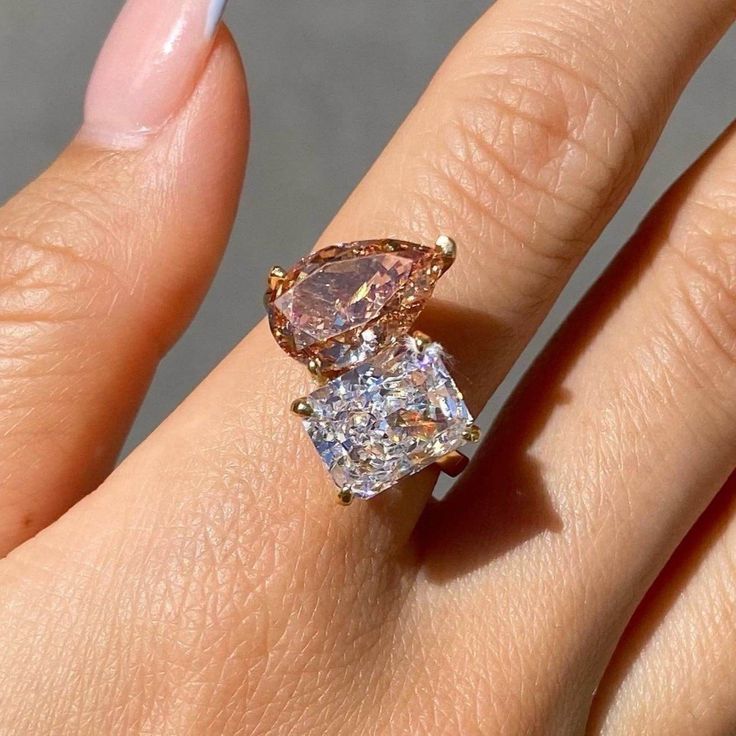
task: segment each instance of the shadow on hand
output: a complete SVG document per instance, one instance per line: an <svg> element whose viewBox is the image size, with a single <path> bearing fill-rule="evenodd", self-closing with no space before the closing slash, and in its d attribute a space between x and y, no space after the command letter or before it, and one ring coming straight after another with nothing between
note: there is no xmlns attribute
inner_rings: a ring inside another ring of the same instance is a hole
<svg viewBox="0 0 736 736"><path fill-rule="evenodd" d="M568 376L598 334L638 282L657 253L658 240L652 232L670 227L666 219L650 217L596 285L590 290L517 387L472 462L445 500L430 504L416 528L416 541L429 578L439 583L481 567L543 532L561 533L564 523L553 505L539 461L532 455L536 439L556 430L551 422L554 412L575 399L565 385ZM449 304L439 304L433 316L444 345L468 371L470 386L457 382L470 399L471 410L480 407L503 378L514 357L495 352L494 345L524 342L528 335L516 335L517 340L508 340L509 329L489 323L487 315L473 314ZM569 442L576 442L578 434L570 433Z"/></svg>
<svg viewBox="0 0 736 736"><path fill-rule="evenodd" d="M570 401L570 395L559 386L557 390L544 393L544 405L524 395L525 406L513 412L515 426L508 426L506 409L493 428L493 437L480 448L468 469L444 500L433 503L427 510L417 530L420 549L430 546L439 552L427 558L427 577L440 583L483 566L544 531L562 532L562 521L555 509L546 488L541 465L529 449L555 408ZM527 414L521 421L519 410Z"/></svg>
<svg viewBox="0 0 736 736"><path fill-rule="evenodd" d="M417 533L421 551L423 541L442 549L442 554L432 556L429 572L438 582L464 573L482 565L544 531L561 532L562 523L549 498L539 464L530 451L532 444L558 406L568 403L571 396L560 385L558 371L543 370L541 376L525 378L512 401L494 425L488 440L479 449L469 467L445 499L431 504L421 520ZM484 405L493 389L503 378L503 367L512 363L512 356L503 356L498 346L514 344L506 328L490 319L487 314L442 301L430 302L417 326L443 345L448 353L450 370L474 413ZM513 413L513 425L505 419L508 413ZM541 372L536 365L533 373Z"/></svg>

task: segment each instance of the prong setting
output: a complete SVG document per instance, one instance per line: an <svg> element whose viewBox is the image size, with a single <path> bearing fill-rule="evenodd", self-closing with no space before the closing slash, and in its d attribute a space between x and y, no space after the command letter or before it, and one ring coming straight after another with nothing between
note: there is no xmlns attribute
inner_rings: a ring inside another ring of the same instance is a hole
<svg viewBox="0 0 736 736"><path fill-rule="evenodd" d="M312 407L306 398L302 397L295 400L291 406L291 411L298 416L305 418L313 415L314 411Z"/></svg>
<svg viewBox="0 0 736 736"><path fill-rule="evenodd" d="M337 494L337 502L342 506L347 506L351 505L354 499L354 496L352 492L348 490L340 490Z"/></svg>
<svg viewBox="0 0 736 736"><path fill-rule="evenodd" d="M286 279L286 270L279 266L274 266L269 270L268 281L268 291L275 291L281 283Z"/></svg>
<svg viewBox="0 0 736 736"><path fill-rule="evenodd" d="M463 439L470 443L475 443L479 442L481 435L481 430L479 426L475 424L469 424L463 433Z"/></svg>
<svg viewBox="0 0 736 736"><path fill-rule="evenodd" d="M443 258L444 271L446 271L455 261L457 253L457 245L453 239L446 235L440 235L437 239L435 244L438 251L442 254Z"/></svg>
<svg viewBox="0 0 736 736"><path fill-rule="evenodd" d="M283 350L306 366L318 385L291 403L291 412L298 417L337 486L335 500L344 507L356 499L370 499L430 465L455 478L470 462L459 450L466 443L479 441L480 431L451 375L442 346L425 333L411 329L439 279L456 259L457 247L452 238L441 234L432 247L389 238L341 243L323 248L287 269L275 266L269 271L266 304L272 333Z"/></svg>
<svg viewBox="0 0 736 736"><path fill-rule="evenodd" d="M322 368L322 364L319 358L313 357L307 363L307 368L314 379L321 385L327 382L327 378L324 374Z"/></svg>
<svg viewBox="0 0 736 736"><path fill-rule="evenodd" d="M430 336L423 332L417 330L412 333L412 337L415 343L418 350L422 351L426 349L427 347L433 343L433 341Z"/></svg>

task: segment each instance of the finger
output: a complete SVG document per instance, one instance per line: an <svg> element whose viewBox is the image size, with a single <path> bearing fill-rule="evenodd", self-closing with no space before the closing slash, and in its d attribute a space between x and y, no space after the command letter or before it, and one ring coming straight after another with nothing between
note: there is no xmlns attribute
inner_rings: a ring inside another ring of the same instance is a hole
<svg viewBox="0 0 736 736"><path fill-rule="evenodd" d="M607 660L631 613L680 540L731 473L736 459L736 338L735 185L736 129L730 131L655 209L648 221L528 376L493 431L474 469L448 501L429 513L423 537L434 552L433 575L454 581L470 570L481 568L475 611L488 596L502 600L519 581L499 574L502 569L524 570L520 607L513 622L504 623L503 636L510 642L533 630L541 641L555 641L555 650L523 672L525 678L547 676L586 695L593 693ZM583 723L565 724L573 733ZM587 713L582 707L574 716L581 719Z"/></svg>
<svg viewBox="0 0 736 736"><path fill-rule="evenodd" d="M455 357L466 393L475 407L483 405L535 331L568 277L619 205L641 169L683 85L732 20L736 11L731 0L692 2L568 0L501 0L478 22L449 57L411 115L319 242L339 242L361 236L395 236L431 243L440 232L454 236L459 243L459 259L439 284L434 307L425 315L421 328L443 343Z"/></svg>
<svg viewBox="0 0 736 736"><path fill-rule="evenodd" d="M736 666L733 656L736 645L736 588L733 574L736 555L736 480L733 476L674 555L637 611L622 640L597 692L588 729L589 734L625 736L657 736L664 733L673 736L719 736L733 733L736 728L736 707L733 696L736 686Z"/></svg>
<svg viewBox="0 0 736 736"><path fill-rule="evenodd" d="M410 658L416 609L409 605L421 564L406 541L432 481L424 477L369 504L335 509L331 484L287 404L309 386L301 370L282 355L261 325L145 444L92 496L7 561L4 573L15 581L2 613L7 622L31 603L50 612L43 624L47 643L53 640L53 620L71 615L80 625L65 638L64 659L27 662L6 706L18 723L39 724L33 702L53 703L55 719L74 718L66 704L78 701L80 682L63 674L87 659L86 621L106 643L101 665L84 670L95 683L92 730L107 732L117 706L157 719L153 731L202 730L304 730L303 723L314 723L317 734L333 723L363 724L370 715L391 713L391 686L347 692L345 682L389 681L393 666L402 674L425 660ZM474 383L476 404L503 371L578 258L629 185L681 85L732 16L729 3L715 2L694 10L691 3L591 3L500 2L462 42L393 143L327 232L328 240L387 234L425 240L444 230L461 240L461 256L440 299L483 318L462 320L464 337L493 336L476 342L477 361L452 341ZM128 668L112 683L103 676L122 651L127 662L145 660L149 672L164 672L164 687L181 706L164 713L157 706L157 688L140 668ZM36 674L53 666L56 676L35 687L32 698L21 698ZM463 703L487 703L479 672L462 686L480 688ZM9 672L24 649L11 641L3 655ZM85 590L62 611L53 601L65 601L78 584ZM33 622L19 622L17 642L33 634ZM114 576L115 596L103 595ZM460 713L458 722L472 723L472 714ZM30 568L46 572L22 577ZM458 643L449 634L437 641Z"/></svg>
<svg viewBox="0 0 736 736"><path fill-rule="evenodd" d="M609 219L638 174L682 86L734 17L733 3L719 0L697 8L685 0L673 7L654 0L643 3L580 1L509 0L495 4L453 51L407 121L327 229L319 244L372 236L394 236L431 243L440 232L455 236L460 246L456 264L440 282L436 297L418 325L453 354L456 378L474 411L481 408L526 344L576 265ZM405 497L397 526L403 533L411 529L427 498L434 479L423 477ZM261 331L242 361L261 361L272 353L270 337ZM286 445L299 447L304 438L294 437ZM651 64L651 53L663 63Z"/></svg>
<svg viewBox="0 0 736 736"><path fill-rule="evenodd" d="M456 377L473 410L479 409L519 355L571 273L636 178L682 86L734 17L734 4L720 0L696 8L684 0L674 9L652 0L644 3L550 2L546 0L516 0L496 3L453 51L407 121L327 229L318 245L371 236L394 236L431 243L440 232L454 235L460 244L458 261L439 284L436 298L418 325L453 354ZM433 483L425 476L407 496L398 527L410 531ZM274 352L262 327L242 361L259 361ZM651 65L650 53L664 62Z"/></svg>
<svg viewBox="0 0 736 736"><path fill-rule="evenodd" d="M159 359L190 319L214 273L231 228L241 186L247 134L247 114L242 69L233 43L224 29L215 39L205 24L210 1L164 2L133 0L125 8L103 50L90 86L82 132L48 171L0 209L0 417L0 555L55 519L82 495L98 485L110 469ZM165 53L164 48L172 28L179 28L178 41Z"/></svg>

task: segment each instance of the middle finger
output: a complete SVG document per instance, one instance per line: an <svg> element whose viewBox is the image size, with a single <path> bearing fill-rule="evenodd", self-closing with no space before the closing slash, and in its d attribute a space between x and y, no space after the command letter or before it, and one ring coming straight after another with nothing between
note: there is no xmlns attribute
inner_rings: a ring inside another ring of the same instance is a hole
<svg viewBox="0 0 736 736"><path fill-rule="evenodd" d="M453 51L399 132L321 238L321 244L365 237L396 236L427 243L443 232L459 241L458 261L438 287L436 299L422 323L457 358L469 398L478 407L486 401L537 328L572 271L614 213L638 175L682 87L734 17L734 3L729 1L645 0L638 2L587 0L499 0Z"/></svg>

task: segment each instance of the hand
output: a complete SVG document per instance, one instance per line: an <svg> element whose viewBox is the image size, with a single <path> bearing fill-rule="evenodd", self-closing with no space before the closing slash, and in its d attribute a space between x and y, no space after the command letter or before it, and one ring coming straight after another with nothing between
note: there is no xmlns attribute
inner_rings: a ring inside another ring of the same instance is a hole
<svg viewBox="0 0 736 736"><path fill-rule="evenodd" d="M337 507L331 483L288 404L309 387L308 378L259 325L162 426L111 475L112 463L157 362L185 327L214 272L236 210L245 158L247 111L244 78L233 41L219 21L223 0L129 0L101 55L89 89L83 130L52 168L0 210L1 452L0 563L0 734L66 734L288 734L719 735L736 729L735 607L736 504L729 481L736 459L736 132L728 131L667 195L532 369L448 499L427 505L436 476L428 470L370 502ZM388 235L428 243L443 231L460 242L458 262L441 282L423 328L453 353L467 400L479 411L527 343L572 271L631 188L683 86L735 16L732 0L499 0L457 46L395 138L320 239L320 243Z"/></svg>

